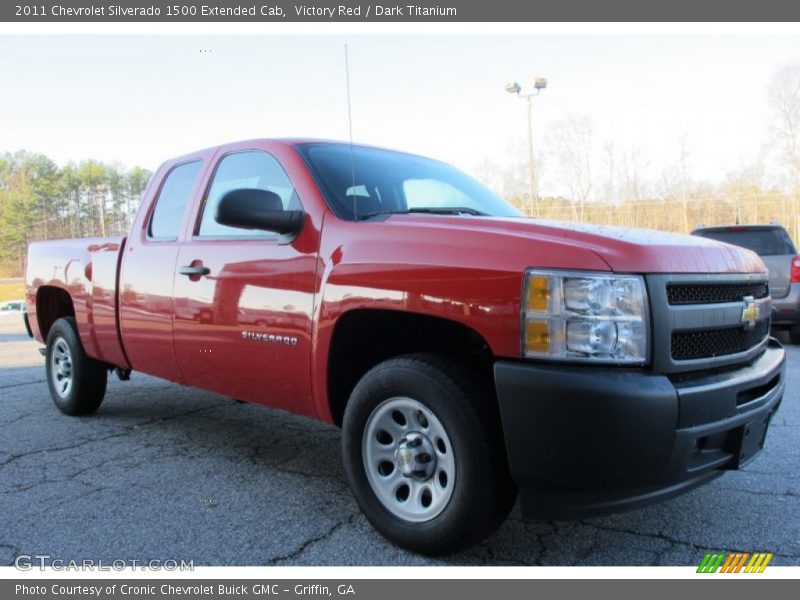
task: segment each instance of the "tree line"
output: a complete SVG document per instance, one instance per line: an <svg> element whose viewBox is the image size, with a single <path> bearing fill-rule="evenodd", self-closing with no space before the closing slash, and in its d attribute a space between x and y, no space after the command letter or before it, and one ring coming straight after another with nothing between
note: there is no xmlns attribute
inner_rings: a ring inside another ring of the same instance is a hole
<svg viewBox="0 0 800 600"><path fill-rule="evenodd" d="M148 170L139 167L127 168L118 163L106 163L95 160L86 160L61 166L45 155L22 150L0 155L0 276L13 277L23 275L27 244L33 241L66 238L122 235L126 233L151 174Z"/></svg>

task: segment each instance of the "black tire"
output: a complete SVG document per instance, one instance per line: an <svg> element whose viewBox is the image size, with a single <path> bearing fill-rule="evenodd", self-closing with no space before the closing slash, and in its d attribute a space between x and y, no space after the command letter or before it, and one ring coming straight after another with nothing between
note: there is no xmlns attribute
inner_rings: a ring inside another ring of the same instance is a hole
<svg viewBox="0 0 800 600"><path fill-rule="evenodd" d="M800 344L800 326L793 326L789 328L789 340L791 344L796 345Z"/></svg>
<svg viewBox="0 0 800 600"><path fill-rule="evenodd" d="M85 415L96 411L104 399L107 383L107 369L104 364L87 356L80 341L73 316L55 320L48 333L46 345L46 363L45 368L51 396L56 406L62 413L73 416ZM69 385L65 385L63 357L66 348L68 358L70 377ZM60 371L58 365L63 365Z"/></svg>
<svg viewBox="0 0 800 600"><path fill-rule="evenodd" d="M506 519L516 499L516 488L509 473L498 408L491 382L481 382L469 371L453 361L436 355L409 355L388 360L371 369L357 384L347 404L343 422L342 443L344 466L349 483L359 506L375 529L398 546L427 555L442 555L458 551L491 535ZM454 456L455 480L450 496L440 513L425 522L415 522L398 516L388 509L375 493L365 471L362 444L364 434L372 412L389 399L398 397L414 399L432 412L446 431Z"/></svg>

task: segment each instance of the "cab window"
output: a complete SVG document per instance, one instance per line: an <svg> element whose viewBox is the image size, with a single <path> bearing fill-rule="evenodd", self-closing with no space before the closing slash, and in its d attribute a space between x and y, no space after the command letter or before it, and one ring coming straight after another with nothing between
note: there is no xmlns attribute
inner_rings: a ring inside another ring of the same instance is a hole
<svg viewBox="0 0 800 600"><path fill-rule="evenodd" d="M201 162L199 160L175 166L168 174L163 184L156 200L156 204L150 219L147 232L150 239L164 241L177 240L181 224L201 167Z"/></svg>

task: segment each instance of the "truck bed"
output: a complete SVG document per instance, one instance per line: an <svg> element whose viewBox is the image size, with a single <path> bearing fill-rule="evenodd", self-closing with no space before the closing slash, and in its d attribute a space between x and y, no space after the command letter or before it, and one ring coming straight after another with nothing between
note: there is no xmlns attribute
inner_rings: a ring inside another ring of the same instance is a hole
<svg viewBox="0 0 800 600"><path fill-rule="evenodd" d="M32 333L38 341L44 342L42 331L47 331L54 320L60 302L68 293L74 307L74 315L85 351L89 356L116 366L127 368L128 364L120 339L117 316L119 260L127 238L121 237L56 240L32 243L29 248L25 282L29 317Z"/></svg>

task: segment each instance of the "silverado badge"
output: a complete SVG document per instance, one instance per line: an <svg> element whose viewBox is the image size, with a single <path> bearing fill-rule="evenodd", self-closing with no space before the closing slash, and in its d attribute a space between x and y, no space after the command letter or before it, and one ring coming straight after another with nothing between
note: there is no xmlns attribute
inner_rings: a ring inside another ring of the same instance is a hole
<svg viewBox="0 0 800 600"><path fill-rule="evenodd" d="M272 333L263 333L250 331L242 331L242 339L247 340L280 344L292 346L298 345L299 341L297 337L293 336L270 334Z"/></svg>

